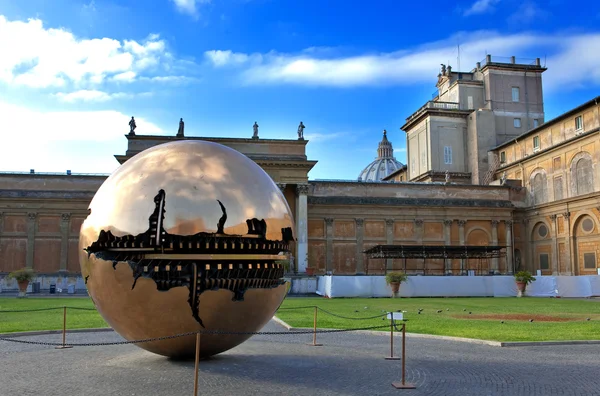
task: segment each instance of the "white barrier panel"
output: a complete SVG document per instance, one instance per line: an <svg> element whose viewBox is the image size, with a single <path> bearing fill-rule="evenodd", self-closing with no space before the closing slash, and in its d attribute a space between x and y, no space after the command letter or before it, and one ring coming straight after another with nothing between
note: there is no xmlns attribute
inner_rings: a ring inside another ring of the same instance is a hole
<svg viewBox="0 0 600 396"><path fill-rule="evenodd" d="M409 276L407 281L402 283L399 292L399 297L512 297L517 295L516 283L513 276ZM388 297L392 294L390 286L386 284L385 276L320 276L318 280L317 294L330 298L349 297ZM600 295L600 276L537 276L535 281L527 286L526 295L534 297L588 297Z"/></svg>
<svg viewBox="0 0 600 396"><path fill-rule="evenodd" d="M526 291L526 295L533 297L554 297L558 295L557 290L557 284L556 277L550 276L535 276L536 280L527 285ZM513 280L514 283L514 277Z"/></svg>

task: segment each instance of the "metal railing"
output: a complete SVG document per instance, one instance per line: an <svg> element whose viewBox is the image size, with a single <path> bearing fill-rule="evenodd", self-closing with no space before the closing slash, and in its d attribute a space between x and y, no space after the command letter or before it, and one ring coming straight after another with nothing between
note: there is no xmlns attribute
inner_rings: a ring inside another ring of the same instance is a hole
<svg viewBox="0 0 600 396"><path fill-rule="evenodd" d="M489 63L510 64L524 65L533 66L537 65L537 59L527 58L514 57L510 57L492 56L490 55L485 57L480 63L482 67Z"/></svg>

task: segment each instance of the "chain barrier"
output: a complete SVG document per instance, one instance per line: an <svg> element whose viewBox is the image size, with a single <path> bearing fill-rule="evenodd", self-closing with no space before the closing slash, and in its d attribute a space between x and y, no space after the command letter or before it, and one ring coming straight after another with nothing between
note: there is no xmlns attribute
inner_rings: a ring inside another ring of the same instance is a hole
<svg viewBox="0 0 600 396"><path fill-rule="evenodd" d="M313 309L317 306L313 305L312 306L308 306L294 307L287 307L279 308L278 311L287 310L291 310L306 309L311 308Z"/></svg>
<svg viewBox="0 0 600 396"><path fill-rule="evenodd" d="M68 343L65 345L76 347L103 346L109 346L142 343L160 341L199 334L204 335L286 335L313 334L314 330L269 331L263 332L235 332L215 330L203 330L178 334L177 335L165 336L139 340L90 343ZM317 333L339 333L357 331L373 330L387 328L387 325L372 326L348 329L329 329L317 330ZM38 341L21 340L5 337L0 337L0 341L12 342L25 344L55 346L62 346L62 343L57 343Z"/></svg>
<svg viewBox="0 0 600 396"><path fill-rule="evenodd" d="M28 310L0 310L0 313L15 313L34 312L47 311L54 310L63 309L63 307L51 307L49 308L27 309Z"/></svg>
<svg viewBox="0 0 600 396"><path fill-rule="evenodd" d="M75 310L96 311L96 309L94 308L76 307L65 306L67 307L60 306L62 307L37 308L39 309L16 310L0 310L0 313L16 313L35 312L46 311L63 309L65 308Z"/></svg>
<svg viewBox="0 0 600 396"><path fill-rule="evenodd" d="M326 310L319 307L317 307L319 310L325 313L338 318L354 320L367 320L372 319L381 318L387 315L387 313L381 314L375 316L365 317L349 317L340 315Z"/></svg>

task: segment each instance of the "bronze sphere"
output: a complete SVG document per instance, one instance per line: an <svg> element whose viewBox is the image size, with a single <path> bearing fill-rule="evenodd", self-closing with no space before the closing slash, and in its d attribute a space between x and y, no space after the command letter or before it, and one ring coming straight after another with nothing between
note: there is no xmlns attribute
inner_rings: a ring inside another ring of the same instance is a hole
<svg viewBox="0 0 600 396"><path fill-rule="evenodd" d="M168 336L201 330L231 332L254 332L260 330L272 317L285 297L284 264L288 259L289 243L294 240L292 215L284 197L276 185L263 169L243 154L220 144L204 141L179 141L156 146L141 152L130 159L115 171L98 190L89 207L90 213L82 225L79 244L81 269L89 293L98 311L110 326L128 341ZM190 357L195 353L195 335L136 344L150 352L173 357ZM219 334L201 334L201 356L206 357L228 350L248 339L251 335Z"/></svg>

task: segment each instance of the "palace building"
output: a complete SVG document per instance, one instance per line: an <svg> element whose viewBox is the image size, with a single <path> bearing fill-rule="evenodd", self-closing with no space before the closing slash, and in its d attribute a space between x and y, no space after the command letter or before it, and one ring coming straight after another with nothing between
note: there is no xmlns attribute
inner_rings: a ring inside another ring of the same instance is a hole
<svg viewBox="0 0 600 396"><path fill-rule="evenodd" d="M278 185L295 216L296 240L293 249L293 271L303 275L309 266L318 274L346 275L381 274L393 269L421 275L480 275L509 274L522 268L548 275L597 275L600 250L600 96L546 122L542 94L542 75L546 68L536 61L496 58L489 55L470 72L458 72L445 65L438 76L436 95L408 118L401 128L405 133L408 160L406 166L395 159L386 131L377 149L378 157L354 180L309 180L309 172L318 161L306 157L307 139L260 139L257 135L247 138L187 137L181 129L171 136L125 135L128 149L114 158L121 164L145 149L163 143L187 139L216 142L238 150L260 165ZM78 233L89 203L107 175L43 174L32 171L28 173L0 173L0 275L27 266L40 274L55 279L79 274Z"/></svg>

